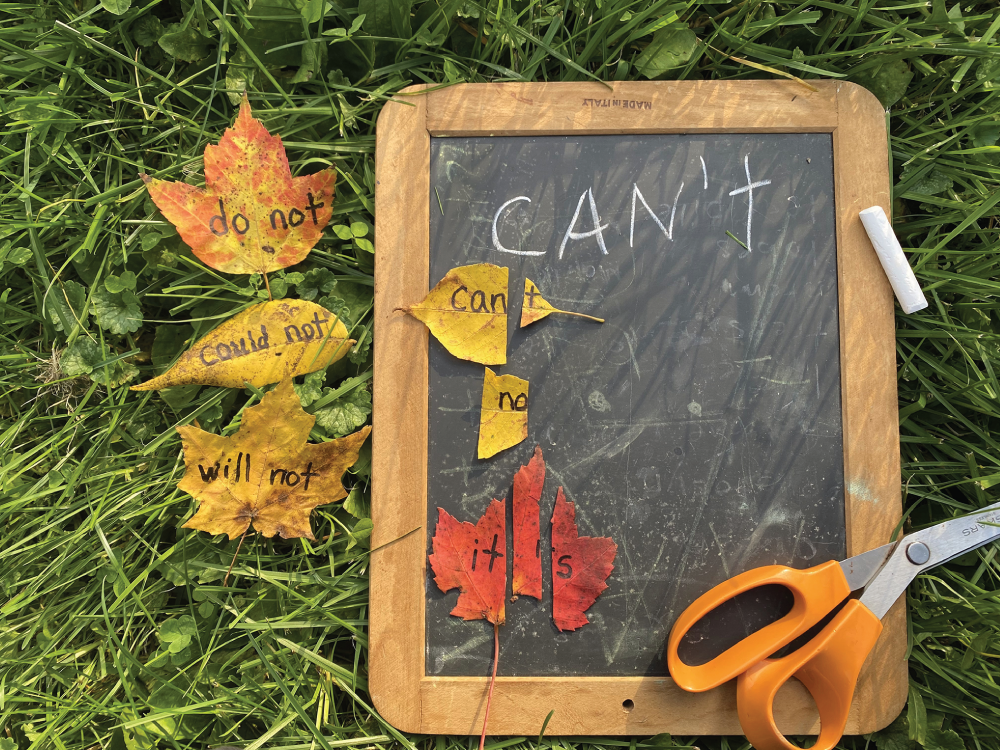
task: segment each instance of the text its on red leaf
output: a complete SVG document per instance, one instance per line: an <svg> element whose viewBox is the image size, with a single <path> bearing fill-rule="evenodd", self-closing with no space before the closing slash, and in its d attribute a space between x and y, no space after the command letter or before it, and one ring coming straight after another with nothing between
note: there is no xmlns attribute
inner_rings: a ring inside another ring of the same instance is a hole
<svg viewBox="0 0 1000 750"><path fill-rule="evenodd" d="M551 522L552 549L553 620L560 631L575 630L590 622L584 613L607 587L605 581L612 571L617 547L610 538L579 536L575 518L575 505L566 500L561 486L558 490Z"/></svg>

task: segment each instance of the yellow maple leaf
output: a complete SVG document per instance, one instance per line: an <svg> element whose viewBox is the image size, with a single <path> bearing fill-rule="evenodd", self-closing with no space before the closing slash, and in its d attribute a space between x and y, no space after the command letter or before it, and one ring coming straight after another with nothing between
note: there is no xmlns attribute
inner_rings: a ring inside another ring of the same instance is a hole
<svg viewBox="0 0 1000 750"><path fill-rule="evenodd" d="M315 303L299 300L276 300L253 306L223 323L197 342L165 373L144 383L132 386L131 390L144 391L191 384L214 385L233 388L242 387L246 381L257 388L284 379L317 371L340 359L348 353L355 342L348 338L348 330L335 315Z"/></svg>
<svg viewBox="0 0 1000 750"><path fill-rule="evenodd" d="M357 461L359 450L371 431L370 425L344 438L320 444L306 443L315 418L304 411L289 378L263 397L261 403L245 410L238 433L229 437L212 434L190 425L177 427L182 439L186 472L178 487L201 501L197 513L182 526L216 534L226 533L231 540L244 534L251 525L264 536L278 535L285 539L301 537L313 539L309 519L312 508L343 499L348 494L340 481L345 470Z"/></svg>
<svg viewBox="0 0 1000 750"><path fill-rule="evenodd" d="M561 310L554 307L543 298L534 283L529 279L525 278L524 299L522 306L520 326L522 328L553 313L560 313L580 317L601 323L605 322L604 319L580 313Z"/></svg>
<svg viewBox="0 0 1000 750"><path fill-rule="evenodd" d="M528 403L528 381L512 375L497 376L491 369L485 368L478 447L478 455L479 459L488 458L523 441L527 437Z"/></svg>
<svg viewBox="0 0 1000 750"><path fill-rule="evenodd" d="M459 358L483 364L506 364L508 268L485 263L453 268L420 302L403 309L426 325L432 333L450 353Z"/></svg>

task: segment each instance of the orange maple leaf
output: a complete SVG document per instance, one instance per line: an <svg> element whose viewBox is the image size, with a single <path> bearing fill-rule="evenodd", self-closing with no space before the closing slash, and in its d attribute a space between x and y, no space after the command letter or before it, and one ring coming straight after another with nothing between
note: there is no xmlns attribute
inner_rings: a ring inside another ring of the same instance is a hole
<svg viewBox="0 0 1000 750"><path fill-rule="evenodd" d="M244 534L251 525L264 536L272 537L276 534L286 539L301 537L313 539L309 519L312 508L342 499L348 495L340 480L345 470L357 461L360 448L371 432L370 425L341 439L319 444L307 444L307 438L316 418L304 411L289 378L263 397L261 403L245 410L239 430L231 437L219 436L189 425L176 428L182 437L186 472L178 487L201 501L198 512L182 526L215 534L226 533L231 540Z"/></svg>
<svg viewBox="0 0 1000 750"><path fill-rule="evenodd" d="M285 151L279 136L272 135L253 116L245 95L235 125L225 131L218 146L206 145L204 156L206 189L180 182L169 182L141 175L154 202L198 258L214 269L231 273L264 273L284 268L302 261L320 238L324 228L331 218L336 174L332 167L308 176L292 177Z"/></svg>

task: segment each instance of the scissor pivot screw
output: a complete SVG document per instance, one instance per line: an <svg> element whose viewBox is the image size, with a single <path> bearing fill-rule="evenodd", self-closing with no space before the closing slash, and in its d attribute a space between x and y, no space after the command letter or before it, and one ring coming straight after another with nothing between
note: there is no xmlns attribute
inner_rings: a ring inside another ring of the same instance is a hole
<svg viewBox="0 0 1000 750"><path fill-rule="evenodd" d="M930 555L929 547L924 542L913 542L907 546L906 551L907 560L916 565L922 565L928 562Z"/></svg>

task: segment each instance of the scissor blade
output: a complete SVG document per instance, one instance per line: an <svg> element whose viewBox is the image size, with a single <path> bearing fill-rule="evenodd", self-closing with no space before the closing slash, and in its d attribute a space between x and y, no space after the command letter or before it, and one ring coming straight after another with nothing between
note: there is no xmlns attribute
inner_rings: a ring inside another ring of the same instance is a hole
<svg viewBox="0 0 1000 750"><path fill-rule="evenodd" d="M859 601L881 619L906 588L916 575L990 542L1000 538L1000 501L966 516L941 523L906 536L900 542L884 566L866 589ZM915 552L922 551L915 544L925 544L928 552L926 562ZM919 562L911 562L911 557Z"/></svg>
<svg viewBox="0 0 1000 750"><path fill-rule="evenodd" d="M890 543L844 560L839 563L852 592L865 587L875 576L889 557L897 543Z"/></svg>

